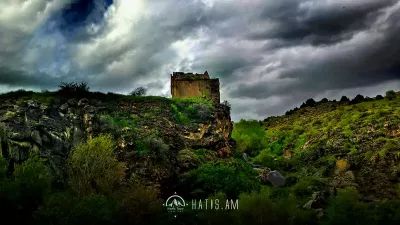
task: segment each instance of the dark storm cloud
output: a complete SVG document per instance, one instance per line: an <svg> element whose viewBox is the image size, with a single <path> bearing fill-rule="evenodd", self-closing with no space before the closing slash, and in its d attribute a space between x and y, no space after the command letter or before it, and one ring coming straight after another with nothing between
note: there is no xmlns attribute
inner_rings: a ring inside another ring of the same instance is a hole
<svg viewBox="0 0 400 225"><path fill-rule="evenodd" d="M326 90L352 88L355 87L366 86L392 80L400 79L400 26L398 23L400 10L390 16L385 22L384 28L379 30L377 34L365 35L363 39L367 42L371 35L380 35L375 41L370 41L371 45L365 44L361 44L357 48L357 43L354 43L354 48L346 49L339 51L332 47L332 52L326 51L319 57L312 58L308 61L306 55L299 60L306 60L301 62L302 66L299 68L289 69L282 72L277 80L273 81L259 82L239 85L237 91L231 93L233 97L241 97L262 98L273 95L280 95L286 93L307 92L311 94ZM295 64L297 62L292 60L290 62Z"/></svg>
<svg viewBox="0 0 400 225"><path fill-rule="evenodd" d="M169 93L168 78L173 71L198 72L208 71L212 77L218 77L221 81L221 99L232 102L233 118L263 117L283 113L308 98L328 97L357 92L374 93L388 87L390 82L398 84L400 68L400 3L396 0L254 0L250 1L214 0L137 0L133 1L111 0L74 1L68 0L47 0L49 7L43 2L37 1L33 7L21 12L10 6L6 14L2 10L8 6L0 2L0 84L8 86L56 87L61 81L87 81L93 90L120 92L127 92L138 86L147 87L151 93Z"/></svg>
<svg viewBox="0 0 400 225"><path fill-rule="evenodd" d="M206 52L198 56L204 60L194 61L192 68L197 71L201 71L205 68L210 68L212 71L212 75L218 76L221 79L226 80L227 84L237 70L249 69L254 66L260 63L262 59L261 55L256 55L246 54L243 49L227 46L223 50L215 52Z"/></svg>
<svg viewBox="0 0 400 225"><path fill-rule="evenodd" d="M325 1L308 1L285 0L272 3L266 3L259 17L253 22L258 23L261 21L269 21L275 25L274 29L259 30L255 32L250 32L247 36L251 40L274 39L280 39L289 42L299 42L310 43L315 45L324 44L330 44L349 39L356 32L368 28L372 22L376 19L379 14L379 10L395 4L398 0L381 0L351 1L340 3L341 1L329 4Z"/></svg>
<svg viewBox="0 0 400 225"><path fill-rule="evenodd" d="M4 84L10 86L17 86L32 87L49 88L53 88L59 84L60 78L61 77L51 77L45 74L39 74L41 73L34 74L30 74L24 71L18 70L14 70L7 67L0 66L0 84Z"/></svg>

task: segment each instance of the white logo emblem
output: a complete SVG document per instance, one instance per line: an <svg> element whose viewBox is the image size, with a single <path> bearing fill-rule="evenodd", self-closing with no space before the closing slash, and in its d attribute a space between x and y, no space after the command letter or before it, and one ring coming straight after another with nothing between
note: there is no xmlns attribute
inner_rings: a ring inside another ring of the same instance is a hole
<svg viewBox="0 0 400 225"><path fill-rule="evenodd" d="M170 196L163 205L164 206L167 208L168 212L174 212L172 213L182 212L185 206L188 206L185 201L182 197L176 194L176 192L175 191L174 195ZM175 216L176 218L176 215Z"/></svg>

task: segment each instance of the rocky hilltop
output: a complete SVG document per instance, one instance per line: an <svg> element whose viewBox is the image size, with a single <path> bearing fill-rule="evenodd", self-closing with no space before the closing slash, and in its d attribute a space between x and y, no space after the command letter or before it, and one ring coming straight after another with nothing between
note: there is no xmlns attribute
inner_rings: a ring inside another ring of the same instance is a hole
<svg viewBox="0 0 400 225"><path fill-rule="evenodd" d="M51 169L59 178L63 177L65 161L71 149L86 140L101 133L111 133L118 145L117 151L120 159L127 162L128 170L147 177L154 182L158 182L170 177L179 171L178 152L184 149L199 149L203 148L215 150L221 156L230 154L233 144L231 139L232 127L229 109L227 106L213 103L199 99L174 100L161 97L136 97L113 94L89 93L82 95L73 95L55 92L37 93L22 91L2 95L0 105L1 147L2 155L9 160L11 171L15 163L23 162L36 152L40 157L46 158ZM145 146L150 146L157 151L148 152Z"/></svg>

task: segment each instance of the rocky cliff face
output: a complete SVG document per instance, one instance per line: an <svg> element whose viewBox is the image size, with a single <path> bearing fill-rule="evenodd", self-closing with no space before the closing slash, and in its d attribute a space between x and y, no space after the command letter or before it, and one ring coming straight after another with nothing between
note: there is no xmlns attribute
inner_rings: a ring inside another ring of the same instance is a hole
<svg viewBox="0 0 400 225"><path fill-rule="evenodd" d="M100 133L109 133L113 135L118 145L116 150L122 160L127 162L128 170L147 177L153 181L158 182L172 176L179 171L179 162L175 159L181 149L192 149L205 148L214 150L221 155L229 155L232 149L231 135L232 131L232 125L229 110L226 106L220 105L211 106L204 103L174 101L170 99L149 97L133 98L109 98L101 100L97 98L67 98L54 95L50 98L33 98L25 97L3 98L0 104L0 122L1 130L0 135L1 151L2 155L10 160L10 170L14 163L20 163L35 153L48 160L49 166L56 175L62 178L65 161L71 149L81 142Z"/></svg>

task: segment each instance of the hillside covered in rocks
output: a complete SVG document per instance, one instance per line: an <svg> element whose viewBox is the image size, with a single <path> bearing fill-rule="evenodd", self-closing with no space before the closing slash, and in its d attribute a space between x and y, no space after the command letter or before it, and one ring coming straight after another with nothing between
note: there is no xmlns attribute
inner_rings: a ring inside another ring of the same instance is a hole
<svg viewBox="0 0 400 225"><path fill-rule="evenodd" d="M178 152L184 149L211 149L221 155L230 155L233 149L231 137L232 126L228 107L223 105L214 105L206 100L196 99L176 100L160 97L136 97L113 94L93 93L71 93L55 92L37 93L21 91L0 95L1 101L0 106L1 148L2 154L10 163L9 168L13 168L15 163L20 163L26 160L33 154L37 154L42 158L48 159L48 163L55 175L61 179L64 175L65 160L71 149L91 138L103 133L111 133L117 144L117 150L120 160L127 162L128 170L144 176L155 183L171 177L179 172ZM147 148L150 144L155 151L149 152ZM158 163L157 159L162 159L163 163Z"/></svg>

